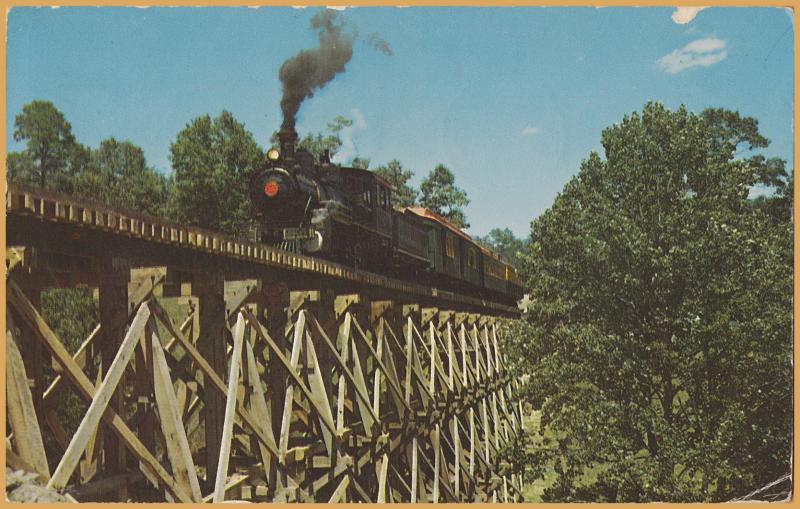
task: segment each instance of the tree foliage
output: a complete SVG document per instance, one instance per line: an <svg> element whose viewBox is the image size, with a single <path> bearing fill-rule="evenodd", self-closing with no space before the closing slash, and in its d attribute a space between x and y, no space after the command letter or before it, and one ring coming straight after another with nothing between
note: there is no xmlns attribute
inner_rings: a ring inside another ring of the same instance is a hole
<svg viewBox="0 0 800 509"><path fill-rule="evenodd" d="M327 153L329 157L333 157L342 146L341 132L344 128L352 126L353 121L343 116L339 115L327 124L327 134L322 132L312 133L308 133L298 141L298 147L308 150L319 160L323 155Z"/></svg>
<svg viewBox="0 0 800 509"><path fill-rule="evenodd" d="M175 219L187 224L233 233L246 234L250 219L250 208L247 190L250 179L264 159L263 153L250 132L227 111L223 111L219 116L213 119L208 115L194 119L179 133L170 147L170 159L172 164L174 181L170 198L170 209Z"/></svg>
<svg viewBox="0 0 800 509"><path fill-rule="evenodd" d="M147 166L143 150L129 141L120 142L112 137L102 141L98 149L90 151L85 169L74 178L75 194L153 215L164 215L167 198L167 179L153 169Z"/></svg>
<svg viewBox="0 0 800 509"><path fill-rule="evenodd" d="M420 186L421 195L419 202L422 206L443 216L458 227L464 229L470 227L462 207L468 205L470 201L465 191L455 186L455 176L446 166L439 164L425 177Z"/></svg>
<svg viewBox="0 0 800 509"><path fill-rule="evenodd" d="M41 308L43 318L62 342L70 354L75 354L99 321L99 308L91 289L86 287L75 288L49 288L41 292ZM75 433L88 407L74 391L65 391L62 397L57 398L56 404L58 414L67 434L70 435ZM49 433L43 435L44 443L47 450L61 454L63 451ZM92 380L97 375L98 359L96 358L83 369ZM46 365L44 372L47 384L56 376Z"/></svg>
<svg viewBox="0 0 800 509"><path fill-rule="evenodd" d="M400 161L396 159L389 161L386 165L382 165L373 170L377 174L392 184L394 190L392 193L392 205L398 207L406 207L414 205L416 203L419 192L412 186L408 182L413 175L412 171L404 169Z"/></svg>
<svg viewBox="0 0 800 509"><path fill-rule="evenodd" d="M777 223L781 223L792 217L793 179L793 172L786 180L785 185L779 186L775 193L771 195L760 195L752 200L753 205L760 209ZM781 169L785 166L785 161L772 159L773 164L780 163Z"/></svg>
<svg viewBox="0 0 800 509"><path fill-rule="evenodd" d="M332 158L336 154L343 144L341 137L341 133L344 129L353 125L353 121L345 116L338 115L328 123L326 132L310 132L301 138L297 143L298 148L305 149L314 155L318 161L325 154ZM278 134L276 130L271 136L270 141L273 147L279 147ZM357 158L353 161L363 164L365 160L368 166L368 160Z"/></svg>
<svg viewBox="0 0 800 509"><path fill-rule="evenodd" d="M514 233L508 228L494 228L485 237L476 237L475 240L492 250L507 262L516 265L518 258L518 253L521 253L526 245L526 241L522 239L515 237Z"/></svg>
<svg viewBox="0 0 800 509"><path fill-rule="evenodd" d="M553 448L538 450L533 461L540 467L554 465L558 482L544 494L546 500L639 501L720 501L749 492L790 470L791 434L791 323L792 267L790 202L782 163L750 152L769 143L758 131L756 121L725 110L710 110L698 115L652 103L602 132L605 159L592 152L549 209L532 223L532 242L521 257L522 273L531 296L530 320L524 325L526 338L512 346L520 368L529 373L528 396L542 411L542 421L557 440ZM777 190L770 210L747 198L753 185L770 185Z"/></svg>
<svg viewBox="0 0 800 509"><path fill-rule="evenodd" d="M367 170L369 169L370 162L369 158L360 157L356 156L349 163L351 167Z"/></svg>
<svg viewBox="0 0 800 509"><path fill-rule="evenodd" d="M10 153L7 160L8 166L9 180L38 186L44 188L65 192L71 192L71 178L79 169L81 147L76 142L71 130L71 126L62 113L49 101L36 100L23 106L22 112L15 117L13 136L15 141L25 141L27 147L22 153Z"/></svg>

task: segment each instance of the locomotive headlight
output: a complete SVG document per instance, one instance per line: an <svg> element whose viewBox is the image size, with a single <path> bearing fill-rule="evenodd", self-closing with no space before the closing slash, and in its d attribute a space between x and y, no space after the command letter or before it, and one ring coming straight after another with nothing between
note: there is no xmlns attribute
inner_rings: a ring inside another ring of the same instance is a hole
<svg viewBox="0 0 800 509"><path fill-rule="evenodd" d="M275 148L271 148L267 153L267 158L272 161L275 161L279 159L280 155L280 154L279 150Z"/></svg>
<svg viewBox="0 0 800 509"><path fill-rule="evenodd" d="M279 190L279 183L273 180L270 180L265 183L264 189L264 193L266 196L271 198L277 195Z"/></svg>

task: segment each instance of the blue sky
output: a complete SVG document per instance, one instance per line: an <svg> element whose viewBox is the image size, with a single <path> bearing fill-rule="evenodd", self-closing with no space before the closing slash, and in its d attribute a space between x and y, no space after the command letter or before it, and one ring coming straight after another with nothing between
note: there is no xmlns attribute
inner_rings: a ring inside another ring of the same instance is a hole
<svg viewBox="0 0 800 509"><path fill-rule="evenodd" d="M473 234L483 235L494 227L509 227L519 236L528 236L530 220L542 213L592 150L601 151L600 132L652 99L674 108L682 103L694 111L719 105L759 119L762 133L773 141L766 154L790 160L793 152L792 118L793 24L786 10L779 8L710 8L697 13L671 8L349 8L342 14L364 34L377 32L393 47L390 57L359 41L345 72L301 106L298 125L299 133L322 130L339 113L356 119L343 154L370 158L374 166L396 158L415 173L415 184L439 162L448 166L472 200L466 210ZM230 110L264 146L280 122L278 67L298 50L317 46L308 21L318 8L61 8L14 8L8 16L7 77L7 146L14 151L23 147L12 140L13 122L23 105L35 99L51 100L65 115L79 141L94 148L105 138L127 139L143 148L150 165L169 173L169 145L184 126L197 116Z"/></svg>

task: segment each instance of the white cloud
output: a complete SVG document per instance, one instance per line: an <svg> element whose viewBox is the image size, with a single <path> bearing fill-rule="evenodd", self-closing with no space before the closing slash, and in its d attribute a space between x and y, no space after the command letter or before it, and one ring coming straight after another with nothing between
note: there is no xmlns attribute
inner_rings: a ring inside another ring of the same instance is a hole
<svg viewBox="0 0 800 509"><path fill-rule="evenodd" d="M326 6L327 9L330 9L339 11L343 11L347 9L349 7L347 6Z"/></svg>
<svg viewBox="0 0 800 509"><path fill-rule="evenodd" d="M541 129L537 127L527 126L521 132L521 134L526 136L529 135L533 135L537 134L541 132Z"/></svg>
<svg viewBox="0 0 800 509"><path fill-rule="evenodd" d="M358 155L354 140L354 135L357 131L361 131L367 127L367 123L363 114L359 108L353 108L351 112L353 123L351 126L343 128L340 135L343 144L331 160L335 163L340 164L346 163Z"/></svg>
<svg viewBox="0 0 800 509"><path fill-rule="evenodd" d="M676 50L660 58L656 62L660 68L669 74L676 74L689 69L697 67L709 67L720 62L727 57L726 44L724 40L713 38L703 38L691 42L682 48Z"/></svg>
<svg viewBox="0 0 800 509"><path fill-rule="evenodd" d="M783 8L789 19L791 24L794 25L794 8L792 7L785 7Z"/></svg>
<svg viewBox="0 0 800 509"><path fill-rule="evenodd" d="M707 53L722 50L726 47L726 43L724 40L713 38L703 38L691 42L684 47L681 51L685 51L695 53Z"/></svg>
<svg viewBox="0 0 800 509"><path fill-rule="evenodd" d="M672 20L677 24L686 24L691 22L697 15L701 11L708 7L676 7L676 9L672 15Z"/></svg>

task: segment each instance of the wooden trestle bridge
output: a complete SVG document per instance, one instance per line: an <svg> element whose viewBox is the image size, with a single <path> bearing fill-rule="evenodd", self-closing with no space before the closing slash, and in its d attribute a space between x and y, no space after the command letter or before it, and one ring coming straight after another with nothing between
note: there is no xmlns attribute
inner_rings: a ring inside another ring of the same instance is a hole
<svg viewBox="0 0 800 509"><path fill-rule="evenodd" d="M389 278L206 231L130 214L99 204L29 188L10 186L7 193L6 235L7 257L6 304L7 466L37 473L42 484L64 491L78 501L139 500L193 502L221 500L371 502L521 501L522 480L502 459L502 452L522 431L522 408L516 397L520 382L506 371L502 337L505 321L518 315L515 308ZM99 323L76 351L69 352L41 315L41 292L49 288L80 286L94 289L99 304ZM74 433L68 433L56 407L71 391L88 407Z"/></svg>

